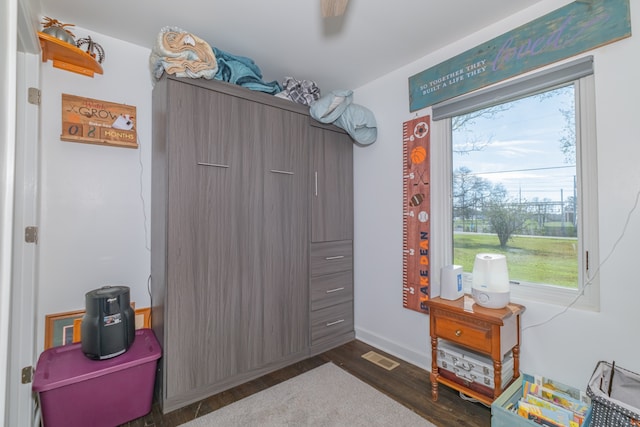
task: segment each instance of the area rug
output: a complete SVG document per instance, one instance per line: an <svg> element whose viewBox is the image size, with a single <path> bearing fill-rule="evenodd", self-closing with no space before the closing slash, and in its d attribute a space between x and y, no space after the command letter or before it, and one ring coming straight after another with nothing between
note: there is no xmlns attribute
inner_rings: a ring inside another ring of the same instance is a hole
<svg viewBox="0 0 640 427"><path fill-rule="evenodd" d="M314 369L236 402L182 425L184 427L227 427L236 426L251 427L255 426L266 427L303 427L307 426L320 427L392 426L397 427L434 427L434 425L402 405L332 363L327 363Z"/></svg>

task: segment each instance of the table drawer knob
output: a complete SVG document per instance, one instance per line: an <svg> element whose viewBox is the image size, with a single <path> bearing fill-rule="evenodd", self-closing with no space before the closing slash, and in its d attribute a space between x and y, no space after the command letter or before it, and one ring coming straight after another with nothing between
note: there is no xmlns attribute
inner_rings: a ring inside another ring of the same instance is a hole
<svg viewBox="0 0 640 427"><path fill-rule="evenodd" d="M459 329L455 331L455 333L456 337L460 337L462 334L462 330Z"/></svg>

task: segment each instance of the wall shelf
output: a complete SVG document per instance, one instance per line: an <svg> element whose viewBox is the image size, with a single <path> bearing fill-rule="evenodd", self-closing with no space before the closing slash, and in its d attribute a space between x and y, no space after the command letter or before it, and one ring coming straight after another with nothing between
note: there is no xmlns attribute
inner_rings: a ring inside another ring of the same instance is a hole
<svg viewBox="0 0 640 427"><path fill-rule="evenodd" d="M94 73L103 74L103 70L100 64L94 58L94 57L73 45L44 33L38 32L40 43L42 50L42 61L52 60L54 67L91 77L93 77Z"/></svg>

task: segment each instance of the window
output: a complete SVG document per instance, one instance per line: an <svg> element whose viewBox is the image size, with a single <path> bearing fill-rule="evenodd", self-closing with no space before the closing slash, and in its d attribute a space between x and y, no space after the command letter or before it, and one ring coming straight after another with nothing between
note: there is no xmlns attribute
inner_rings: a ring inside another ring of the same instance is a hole
<svg viewBox="0 0 640 427"><path fill-rule="evenodd" d="M432 231L436 253L443 254L432 261L434 267L454 263L463 266L466 287L470 286L473 263L478 252L503 253L508 262L512 298L572 306L595 310L599 309L597 199L597 173L592 58L587 57L447 101L433 107L432 161L432 208L438 205L438 211L432 213Z"/></svg>

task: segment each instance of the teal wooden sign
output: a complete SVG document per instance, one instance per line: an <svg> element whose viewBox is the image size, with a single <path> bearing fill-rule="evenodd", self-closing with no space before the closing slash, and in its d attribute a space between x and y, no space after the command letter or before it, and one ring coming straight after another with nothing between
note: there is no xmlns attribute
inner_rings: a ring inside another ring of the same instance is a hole
<svg viewBox="0 0 640 427"><path fill-rule="evenodd" d="M445 100L509 78L618 40L631 36L630 9L628 0L580 0L569 4L533 21L413 76L409 77L409 89L410 111L415 111Z"/></svg>

